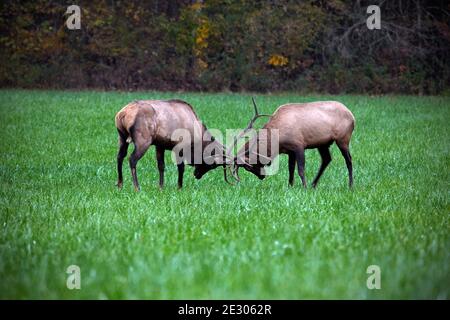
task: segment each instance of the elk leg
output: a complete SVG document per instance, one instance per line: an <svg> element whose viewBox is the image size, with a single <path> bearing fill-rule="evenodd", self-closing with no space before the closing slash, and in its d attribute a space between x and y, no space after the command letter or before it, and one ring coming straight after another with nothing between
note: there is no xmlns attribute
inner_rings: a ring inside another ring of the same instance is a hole
<svg viewBox="0 0 450 320"><path fill-rule="evenodd" d="M123 163L124 158L126 157L129 144L126 142L126 138L124 134L119 131L119 150L117 156L117 163L118 179L117 186L120 190L121 189L123 185L123 175L122 171Z"/></svg>
<svg viewBox="0 0 450 320"><path fill-rule="evenodd" d="M305 153L303 148L302 148L295 151L295 157L297 162L298 172L299 175L302 181L303 186L306 188L307 186L305 177L304 173L305 163Z"/></svg>
<svg viewBox="0 0 450 320"><path fill-rule="evenodd" d="M185 166L184 162L181 162L181 163L177 165L178 169L178 188L181 189L183 184L183 178Z"/></svg>
<svg viewBox="0 0 450 320"><path fill-rule="evenodd" d="M296 160L295 158L295 154L292 152L291 151L288 155L289 163L289 185L292 186L293 186L294 182L295 162Z"/></svg>
<svg viewBox="0 0 450 320"><path fill-rule="evenodd" d="M137 163L142 157L148 149L151 143L149 142L142 144L135 142L135 148L133 152L130 157L129 161L131 172L132 174L135 191L139 191L140 189L137 176L136 167Z"/></svg>
<svg viewBox="0 0 450 320"><path fill-rule="evenodd" d="M319 153L321 157L322 161L321 165L317 174L313 181L312 186L314 188L316 187L319 180L324 171L328 165L331 161L331 155L328 146L323 146L318 148Z"/></svg>
<svg viewBox="0 0 450 320"><path fill-rule="evenodd" d="M351 188L353 184L353 177L352 158L349 150L349 146L346 144L339 144L338 142L338 146L345 160L349 175L349 187Z"/></svg>
<svg viewBox="0 0 450 320"><path fill-rule="evenodd" d="M162 188L163 188L164 184L164 173L165 167L164 154L165 150L164 149L160 147L156 147L156 154L157 164L159 172L159 187Z"/></svg>

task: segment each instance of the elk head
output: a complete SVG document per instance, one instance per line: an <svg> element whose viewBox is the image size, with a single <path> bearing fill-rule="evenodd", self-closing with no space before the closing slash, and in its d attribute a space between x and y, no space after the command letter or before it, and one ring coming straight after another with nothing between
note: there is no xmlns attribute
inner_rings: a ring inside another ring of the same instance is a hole
<svg viewBox="0 0 450 320"><path fill-rule="evenodd" d="M201 163L195 165L194 173L195 179L200 179L208 172L221 166L223 167L224 171L224 178L227 183L232 184L228 179L226 172L228 167L232 164L233 159L231 159L229 154L224 146L212 137L209 132L207 132L206 141L204 141L205 145L203 145L202 151L210 152L210 154L203 158Z"/></svg>
<svg viewBox="0 0 450 320"><path fill-rule="evenodd" d="M268 165L262 161L257 160L255 164L251 163L249 155L251 150L253 150L254 144L258 139L253 139L252 143L247 142L241 150L245 150L243 154L238 153L238 155L233 157L232 154L238 143L239 139L252 129L255 122L258 118L265 116L269 117L272 115L262 114L259 113L254 98L252 98L255 113L246 128L234 137L232 146L227 150L220 144L222 152L218 154L213 153L201 162L203 163L195 165L194 175L196 179L200 179L209 171L221 166L223 167L224 179L229 185L234 185L240 181L238 173L239 167L243 167L246 170L256 175L260 180L265 178L264 170L263 166ZM230 181L228 177L230 174L234 181ZM258 153L257 153L257 157L265 157Z"/></svg>
<svg viewBox="0 0 450 320"><path fill-rule="evenodd" d="M207 132L206 140L203 146L202 151L210 152L211 154L203 158L202 156L202 162L198 164L195 164L194 175L196 179L200 179L208 172L220 166L225 166L226 161L225 158L226 154L225 147L211 136L209 132Z"/></svg>

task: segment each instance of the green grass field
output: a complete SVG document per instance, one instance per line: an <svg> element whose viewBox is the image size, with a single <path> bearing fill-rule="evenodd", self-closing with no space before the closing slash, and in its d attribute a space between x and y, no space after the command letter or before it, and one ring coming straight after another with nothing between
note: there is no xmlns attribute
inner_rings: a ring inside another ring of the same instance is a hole
<svg viewBox="0 0 450 320"><path fill-rule="evenodd" d="M261 112L272 112L282 103L331 99L344 102L355 115L356 125L351 146L354 163L355 184L353 192L348 190L345 163L336 146L332 147L333 160L316 189L302 190L297 175L294 188L288 188L287 156L281 156L279 173L261 181L241 169L241 184L233 188L224 182L220 170L210 172L201 180L194 180L192 166L186 169L184 188L180 191L176 189L177 166L170 164L170 154L166 153L166 188L159 191L154 148L150 149L138 165L142 192L134 193L127 161L125 168L125 185L122 191L115 190L117 135L114 123L114 114L132 99L182 98L191 103L208 128L243 128L252 115L250 95L242 94L80 92L1 90L0 95L0 214L0 298L129 299L208 299L286 299L339 298L353 299L416 298L450 299L450 207L449 203L450 161L450 97L383 96L304 96L292 94L256 95ZM66 289L67 267L73 263L81 268L81 290ZM382 273L380 290L367 290L368 265L379 265ZM306 173L309 184L319 167L320 159L316 149L306 152Z"/></svg>

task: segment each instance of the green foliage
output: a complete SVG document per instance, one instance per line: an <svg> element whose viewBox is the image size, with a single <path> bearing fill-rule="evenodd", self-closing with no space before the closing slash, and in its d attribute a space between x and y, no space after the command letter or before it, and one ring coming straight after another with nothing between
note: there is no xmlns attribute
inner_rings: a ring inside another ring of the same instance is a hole
<svg viewBox="0 0 450 320"><path fill-rule="evenodd" d="M331 147L333 159L316 190L302 190L297 176L294 188L288 187L287 157L281 156L279 173L262 181L244 171L240 173L243 181L233 188L223 181L221 170L210 171L202 180L194 180L192 167L186 168L184 189L176 190L177 171L166 152L166 188L159 191L154 146L139 163L138 168L142 191L134 193L129 170L125 167L125 188L120 192L115 188L116 176L117 135L114 125L114 115L123 105L135 99L161 99L174 97L172 93L151 92L123 93L2 90L0 94L0 150L0 298L133 299L137 298L214 299L280 299L333 298L362 299L403 298L448 299L450 275L449 192L450 170L449 137L450 97L383 96L303 96L291 94L261 95L256 97L262 113L271 113L282 103L332 99L344 102L356 116L356 126L351 145L355 171L354 191L348 191L345 163L337 148ZM208 127L222 129L244 127L252 112L250 96L242 94L211 94L183 93L178 96L190 102ZM380 265L382 273L382 290L368 290L366 268L372 264ZM73 263L81 267L81 290L68 290L66 268ZM321 162L316 149L306 152L306 176L310 183Z"/></svg>
<svg viewBox="0 0 450 320"><path fill-rule="evenodd" d="M364 92L381 93L388 92L437 94L448 87L450 76L449 68L450 32L445 9L435 5L407 6L394 2L383 2L382 9L383 30L370 31L365 27L366 7L362 2L340 1L243 1L207 0L202 3L182 0L164 2L155 0L144 3L137 1L81 1L81 30L68 30L65 25L65 10L72 2L20 1L6 0L0 8L0 86L74 88L193 90L247 90L254 91L299 90L334 92ZM420 14L422 23L416 23Z"/></svg>

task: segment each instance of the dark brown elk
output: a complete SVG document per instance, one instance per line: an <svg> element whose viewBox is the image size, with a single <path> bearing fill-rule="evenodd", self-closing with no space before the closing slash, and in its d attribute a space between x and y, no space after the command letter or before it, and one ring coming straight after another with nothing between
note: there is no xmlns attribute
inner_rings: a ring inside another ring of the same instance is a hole
<svg viewBox="0 0 450 320"><path fill-rule="evenodd" d="M136 165L152 144L156 146L156 157L159 174L159 184L162 189L164 182L164 171L165 167L164 156L165 150L172 150L180 141L173 138L175 130L184 129L191 134L192 141L187 141L191 147L192 154L182 154L183 159L177 160L178 172L178 187L182 188L185 162L195 166L194 175L198 180L208 171L222 164L219 160L223 160L224 147L211 136L194 111L191 105L181 100L146 100L131 102L116 114L115 121L119 136L119 149L117 157L118 180L117 185L120 189L123 184L122 165L128 149L129 143L134 142L134 149L129 160L134 187L136 191L140 190L136 169ZM194 143L200 143L201 152L208 147L212 154L220 152L221 156L208 163L201 158L199 162L194 163Z"/></svg>
<svg viewBox="0 0 450 320"><path fill-rule="evenodd" d="M321 157L322 162L318 172L312 183L315 188L324 171L331 161L331 155L329 149L330 145L335 142L340 150L345 160L349 176L349 187L353 185L353 178L352 159L349 147L350 141L355 124L354 116L343 104L335 101L321 101L306 103L294 103L282 105L271 115L269 120L263 127L266 133L262 136L263 130L258 130L255 136L240 149L234 161L232 172L237 180L240 166L264 180L264 166L279 154L288 154L289 160L289 185L293 186L295 168L296 164L303 186L306 187L305 170L305 150L317 148ZM274 152L269 139L272 131L277 130L279 140L278 152ZM245 131L251 128L255 120L259 117L256 104L253 99L256 114ZM254 155L255 162L250 162L250 155ZM266 154L262 155L260 150L266 150Z"/></svg>

